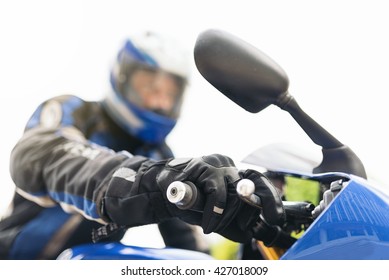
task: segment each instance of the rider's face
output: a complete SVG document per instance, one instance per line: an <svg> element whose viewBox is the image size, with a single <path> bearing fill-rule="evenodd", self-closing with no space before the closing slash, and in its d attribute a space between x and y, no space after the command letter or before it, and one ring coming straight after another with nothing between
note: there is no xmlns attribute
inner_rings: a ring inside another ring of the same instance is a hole
<svg viewBox="0 0 389 280"><path fill-rule="evenodd" d="M181 92L180 86L177 83L176 79L171 75L167 73L159 71L153 71L145 69L139 69L133 73L132 77L130 82L135 92L139 95L140 101L140 106L146 109L158 112L166 112L168 115L173 109Z"/></svg>

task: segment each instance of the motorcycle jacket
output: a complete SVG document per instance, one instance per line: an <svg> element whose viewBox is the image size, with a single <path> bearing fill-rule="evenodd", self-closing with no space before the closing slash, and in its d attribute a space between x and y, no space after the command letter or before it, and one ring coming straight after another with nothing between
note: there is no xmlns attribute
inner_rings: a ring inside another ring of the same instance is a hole
<svg viewBox="0 0 389 280"><path fill-rule="evenodd" d="M85 101L73 95L63 95L48 100L41 104L33 114L27 124L23 135L12 151L10 165L11 176L16 186L16 190L10 207L9 214L0 221L0 259L54 259L65 249L80 244L92 242L92 230L97 230L104 224L96 202L102 194L112 176L120 167L125 166L137 171L144 162L165 159L173 156L171 149L165 143L149 144L135 138L126 132L110 118L104 107L104 101ZM176 218L159 223L161 234L167 246L189 249L197 249L193 229ZM141 210L128 214L145 224L154 222L147 211ZM120 241L125 232L124 228L107 237L103 241Z"/></svg>

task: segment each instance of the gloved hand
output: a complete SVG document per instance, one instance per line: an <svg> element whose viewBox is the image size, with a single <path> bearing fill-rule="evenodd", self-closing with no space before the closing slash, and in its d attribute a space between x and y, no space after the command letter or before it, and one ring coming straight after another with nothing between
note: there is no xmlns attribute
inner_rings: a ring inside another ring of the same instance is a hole
<svg viewBox="0 0 389 280"><path fill-rule="evenodd" d="M216 232L234 241L240 242L244 242L252 238L252 229L256 222L260 214L260 210L246 204L239 198L236 192L236 186L239 180L243 178L249 178L256 184L256 193L260 196L264 203L265 215L273 223L279 223L283 218L284 214L281 201L276 190L268 181L264 181L264 176L258 172L254 171L239 172L231 159L225 156L215 154L193 159L174 159L168 162L158 173L156 177L157 184L165 199L165 204L171 216L176 216L189 223L199 225L203 228L204 233ZM166 198L166 191L172 181L191 181L205 197L205 203L203 213L181 210L174 205L168 202ZM148 175L155 176L152 167L149 172L145 172L142 181L151 179Z"/></svg>
<svg viewBox="0 0 389 280"><path fill-rule="evenodd" d="M255 193L261 197L264 205L263 214L272 222L279 223L284 214L281 201L276 190L261 173L251 170L239 172L232 160L225 156L215 154L199 158L185 159L175 159L153 163L146 162L138 171L133 184L129 191L124 188L114 188L108 191L105 200L106 213L114 223L131 226L156 222L173 217L177 217L191 224L200 225L205 233L216 232L231 240L238 242L245 242L252 238L253 234L252 229L255 225L261 211L247 204L241 200L236 192L236 186L238 181L243 178L249 178L255 183L256 189ZM166 192L170 184L175 181L190 181L196 186L200 194L204 196L205 204L202 212L180 209L168 201Z"/></svg>

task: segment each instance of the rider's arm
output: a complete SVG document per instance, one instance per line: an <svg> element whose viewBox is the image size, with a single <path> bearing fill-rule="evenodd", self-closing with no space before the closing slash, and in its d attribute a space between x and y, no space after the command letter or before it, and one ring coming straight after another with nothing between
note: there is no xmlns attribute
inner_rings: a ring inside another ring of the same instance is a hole
<svg viewBox="0 0 389 280"><path fill-rule="evenodd" d="M217 232L235 241L246 241L252 237L251 229L258 218L260 211L241 202L236 192L236 183L244 176L249 174L239 172L230 158L216 154L199 158L173 159L156 162L145 157L133 156L124 152L116 152L88 142L77 127L71 125L68 106L75 106L71 101L50 106L57 107L38 109L39 115L54 114L50 121L39 122L35 117L13 150L11 156L11 175L18 188L18 192L25 197L47 207L57 202L67 211L78 211L88 218L104 223L110 223L122 226L133 226L154 223L173 217L177 217L191 224L201 225L205 233ZM172 181L188 181L194 184L205 198L204 210L200 212L179 209L167 201L166 190ZM260 197L269 202L266 212L271 213L275 220L282 220L284 214L281 201L273 187L265 183L263 175L250 172L257 180L256 189Z"/></svg>
<svg viewBox="0 0 389 280"><path fill-rule="evenodd" d="M58 202L67 211L75 211L79 212L88 218L104 222L98 211L98 204L114 173L123 165L136 171L142 163L151 160L141 157L134 157L128 153L123 152L117 153L107 148L88 142L82 132L72 122L74 110L83 105L83 101L75 97L70 96L52 99L46 102L39 107L30 120L24 134L12 151L10 165L11 175L16 185L19 194L43 206L49 207ZM149 222L143 215L140 219Z"/></svg>

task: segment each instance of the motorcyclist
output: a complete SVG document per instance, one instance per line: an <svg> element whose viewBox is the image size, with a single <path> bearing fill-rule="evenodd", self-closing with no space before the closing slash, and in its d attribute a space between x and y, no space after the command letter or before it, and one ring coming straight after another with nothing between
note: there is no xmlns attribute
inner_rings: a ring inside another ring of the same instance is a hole
<svg viewBox="0 0 389 280"><path fill-rule="evenodd" d="M55 259L64 249L80 244L95 241L120 241L128 227L159 223L166 245L190 249L198 249L189 225L201 226L204 233L216 232L234 241L243 242L254 237L251 230L259 215L259 210L245 204L238 198L235 189L236 183L242 178L251 178L256 184L256 192L263 198L268 214L276 220L284 215L281 202L274 188L266 183L266 179L262 174L251 170L239 171L229 157L217 154L196 158L175 158L164 140L178 120L187 82L189 69L188 60L178 47L167 38L155 33L150 32L128 39L119 53L111 74L112 91L101 101L86 101L74 95L61 95L43 102L36 110L26 125L25 132L12 151L10 162L10 172L16 188L10 210L0 223L0 259ZM205 198L204 210L200 212L180 209L166 200L166 190L172 181L191 181ZM183 230L187 234L177 234L172 238L175 228ZM182 235L181 242L177 236Z"/></svg>

